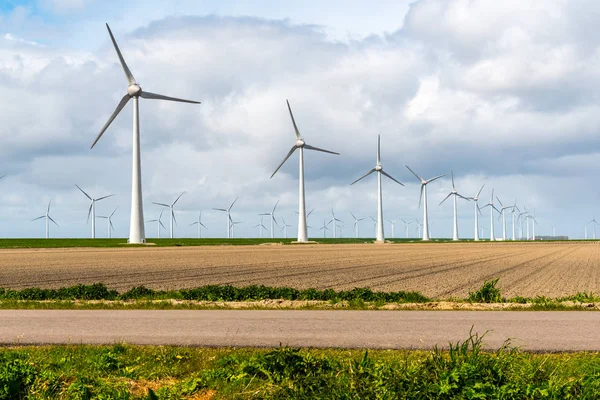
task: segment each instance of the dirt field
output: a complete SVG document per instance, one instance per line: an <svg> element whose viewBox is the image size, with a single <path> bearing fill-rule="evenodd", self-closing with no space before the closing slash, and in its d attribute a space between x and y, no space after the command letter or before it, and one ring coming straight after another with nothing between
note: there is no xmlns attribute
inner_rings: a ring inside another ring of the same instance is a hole
<svg viewBox="0 0 600 400"><path fill-rule="evenodd" d="M375 290L391 291L404 290L417 291L434 298L463 297L471 290L479 288L484 280L499 277L499 284L504 296L531 296L542 295L552 297L575 294L582 291L600 293L600 245L592 242L581 243L467 243L360 245L251 246L179 247L168 248L48 249L0 250L0 287L11 288L38 287L60 287L83 283L102 282L113 288L123 290L140 285L158 289L188 288L211 284L290 286L300 288L318 288L351 289L355 287L369 287Z"/></svg>

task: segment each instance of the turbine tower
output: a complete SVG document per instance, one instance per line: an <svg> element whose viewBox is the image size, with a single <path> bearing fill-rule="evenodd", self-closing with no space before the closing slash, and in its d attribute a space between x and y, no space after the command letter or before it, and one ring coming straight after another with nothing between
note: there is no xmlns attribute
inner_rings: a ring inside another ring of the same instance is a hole
<svg viewBox="0 0 600 400"><path fill-rule="evenodd" d="M228 209L213 208L213 210L219 211L228 213L227 214L227 238L230 239L231 237L231 225L233 221L232 222L231 214L231 210L234 205L239 198L238 196L231 204Z"/></svg>
<svg viewBox="0 0 600 400"><path fill-rule="evenodd" d="M506 241L507 237L506 236L506 225L505 210L510 209L514 209L513 205L508 206L504 206L503 204L498 197L497 195L496 198L500 205L501 206L499 219L502 218L502 241Z"/></svg>
<svg viewBox="0 0 600 400"><path fill-rule="evenodd" d="M266 227L264 226L263 222L264 216L261 214L259 214L261 217L260 223L252 227L255 228L259 227L259 236L262 240L263 236L263 229L267 231L268 231Z"/></svg>
<svg viewBox="0 0 600 400"><path fill-rule="evenodd" d="M516 211L514 210L518 210L520 213L520 210L517 205L516 203L517 199L516 198L514 204L512 207L511 212L512 232L512 241L514 241L516 240L515 235L515 215Z"/></svg>
<svg viewBox="0 0 600 400"><path fill-rule="evenodd" d="M498 212L500 212L495 206L493 202L494 198L494 189L492 189L492 193L491 195L490 202L483 207L482 208L490 207L490 241L495 241L494 221L493 214L494 209Z"/></svg>
<svg viewBox="0 0 600 400"><path fill-rule="evenodd" d="M95 203L98 201L114 196L114 194L109 195L98 198L95 198L95 199L90 196L77 185L76 186L91 202L88 213L88 215L87 220L89 224L90 215L91 213L92 219L92 239L95 239L95 218L96 220L95 211Z"/></svg>
<svg viewBox="0 0 600 400"><path fill-rule="evenodd" d="M282 217L283 226L281 227L281 231L284 231L285 239L289 238L288 237L287 232L287 228L293 226L288 224L287 224L283 218Z"/></svg>
<svg viewBox="0 0 600 400"><path fill-rule="evenodd" d="M395 239L395 226L396 220L389 220L387 221L391 224L392 232L392 238Z"/></svg>
<svg viewBox="0 0 600 400"><path fill-rule="evenodd" d="M202 237L201 229L203 226L206 230L207 229L205 225L202 222L202 211L200 211L197 221L189 225L189 226L198 225L197 230L198 230L197 237L200 238Z"/></svg>
<svg viewBox="0 0 600 400"><path fill-rule="evenodd" d="M292 154L299 148L299 209L298 214L299 218L298 223L298 235L297 242L304 242L308 241L307 232L305 200L304 177L304 149L318 151L338 155L338 153L307 145L303 139L298 129L293 116L289 102L286 100L291 119L292 119L296 137L296 143L290 150L284 159L271 176L271 179Z"/></svg>
<svg viewBox="0 0 600 400"><path fill-rule="evenodd" d="M174 235L174 221L176 225L176 220L174 212L174 206L178 201L186 192L185 191L180 194L172 204L167 204L155 202L152 203L161 206L166 207L170 209L170 239L173 239Z"/></svg>
<svg viewBox="0 0 600 400"><path fill-rule="evenodd" d="M104 216L98 216L98 218L108 219L107 220L107 229L108 231L107 236L109 239L112 238L111 234L111 230L114 230L114 227L112 223L112 217L115 213L118 208L118 207L114 209L114 210L108 217Z"/></svg>
<svg viewBox="0 0 600 400"><path fill-rule="evenodd" d="M146 239L144 226L142 192L141 167L140 137L139 124L139 98L163 100L188 103L199 104L200 102L170 97L145 91L144 92L140 86L136 81L125 61L122 55L114 37L107 23L106 24L110 37L128 82L127 92L120 101L115 110L94 141L91 148L93 148L111 123L130 100L133 99L133 127L132 186L131 209L129 243L145 243Z"/></svg>
<svg viewBox="0 0 600 400"><path fill-rule="evenodd" d="M381 176L382 174L402 186L405 186L403 184L384 171L381 164L380 139L380 135L378 135L377 149L376 160L376 166L364 175L350 184L352 185L366 177L374 172L377 172L378 192L377 191L378 201L377 228L376 241L381 242L385 241L384 235L383 216L382 195L382 191Z"/></svg>
<svg viewBox="0 0 600 400"><path fill-rule="evenodd" d="M354 214L350 212L351 216L353 217L354 221L355 236L358 240L359 236L359 222L365 219L366 218L357 218Z"/></svg>
<svg viewBox="0 0 600 400"><path fill-rule="evenodd" d="M453 175L453 171L451 171L452 183L452 191L441 201L439 205L446 201L450 196L453 196L453 211L454 209L453 216L453 240L458 242L459 238L458 233L457 210L457 196L463 199L468 200L467 198L459 194L456 190Z"/></svg>
<svg viewBox="0 0 600 400"><path fill-rule="evenodd" d="M263 213L258 215L265 216L270 216L270 229L271 237L273 240L274 236L274 224L278 226L279 228L279 225L276 220L274 216L274 213L279 202L279 199L270 213Z"/></svg>
<svg viewBox="0 0 600 400"><path fill-rule="evenodd" d="M157 222L157 238L160 239L160 228L166 229L166 228L162 222L161 220L164 210L161 210L161 211L158 218L159 219L149 220L145 222Z"/></svg>
<svg viewBox="0 0 600 400"><path fill-rule="evenodd" d="M427 191L426 186L427 184L447 175L447 174L440 175L430 179L429 180L425 180L418 175L409 167L405 165L410 172L417 177L421 183L420 197L419 204L419 209L422 201L424 205L424 210L423 233L422 240L426 241L430 240L429 235L429 228L427 206Z"/></svg>
<svg viewBox="0 0 600 400"><path fill-rule="evenodd" d="M402 220L402 221L405 225L405 238L408 238L409 226L414 221L410 221L408 222L403 219Z"/></svg>
<svg viewBox="0 0 600 400"><path fill-rule="evenodd" d="M480 240L479 231L479 222L478 218L481 213L478 203L479 196L485 185L484 183L478 192L477 192L476 196L468 198L475 201L474 202L475 208L474 214L475 212L475 216L474 220L475 222L474 231L474 241L478 241Z"/></svg>
<svg viewBox="0 0 600 400"><path fill-rule="evenodd" d="M326 231L327 231L330 229L327 227L328 223L327 224L325 219L323 222L323 226L319 229L322 230L323 230L323 238L326 238Z"/></svg>
<svg viewBox="0 0 600 400"><path fill-rule="evenodd" d="M344 222L341 220L336 218L334 214L333 207L331 210L332 219L331 219L328 224L333 222L333 236L334 240L336 238L336 234L337 226L336 222Z"/></svg>
<svg viewBox="0 0 600 400"><path fill-rule="evenodd" d="M53 222L58 228L59 225L50 217L49 212L51 203L51 199L48 204L47 210L46 214L36 218L32 219L32 222L40 219L45 218L45 238L48 239L49 237L49 221ZM1 176L0 179L1 179L5 176Z"/></svg>

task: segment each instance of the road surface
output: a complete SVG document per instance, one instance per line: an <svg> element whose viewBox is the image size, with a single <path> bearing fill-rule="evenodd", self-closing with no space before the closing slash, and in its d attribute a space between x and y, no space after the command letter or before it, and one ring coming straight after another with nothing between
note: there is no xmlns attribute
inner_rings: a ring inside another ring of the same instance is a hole
<svg viewBox="0 0 600 400"><path fill-rule="evenodd" d="M481 334L487 331L484 341L487 348L499 348L509 337L513 344L525 350L540 351L559 351L600 350L600 313L577 311L558 312L502 311L362 311L254 310L117 310L0 310L0 345L47 344L109 344L120 342L135 344L251 347L275 347L279 346L306 347L424 349L447 346L449 342L462 341L468 337L470 329Z"/></svg>

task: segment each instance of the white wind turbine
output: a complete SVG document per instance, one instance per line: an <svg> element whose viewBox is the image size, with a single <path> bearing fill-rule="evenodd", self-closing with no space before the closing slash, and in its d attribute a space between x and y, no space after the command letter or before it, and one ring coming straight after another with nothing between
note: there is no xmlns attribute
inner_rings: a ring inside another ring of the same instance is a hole
<svg viewBox="0 0 600 400"><path fill-rule="evenodd" d="M332 219L329 221L328 225L329 223L333 223L333 238L336 238L336 234L337 226L336 222L344 222L341 220L336 218L334 214L333 207L331 210Z"/></svg>
<svg viewBox="0 0 600 400"><path fill-rule="evenodd" d="M429 180L425 180L418 175L409 167L405 165L410 172L417 177L421 183L420 197L419 204L420 208L422 201L424 205L424 211L423 232L422 240L427 241L429 240L429 225L428 221L427 200L427 191L426 186L427 184L447 175L447 174L440 175L430 179Z"/></svg>
<svg viewBox="0 0 600 400"><path fill-rule="evenodd" d="M366 218L357 218L351 211L350 213L354 221L355 236L358 240L359 236L359 222L365 219Z"/></svg>
<svg viewBox="0 0 600 400"><path fill-rule="evenodd" d="M505 210L509 209L513 209L514 206L510 205L511 206L504 206L503 204L498 197L497 195L496 198L501 206L499 220L501 217L502 221L502 241L506 241L507 237L506 236L506 231Z"/></svg>
<svg viewBox="0 0 600 400"><path fill-rule="evenodd" d="M287 224L283 218L282 217L283 226L281 227L281 231L284 231L285 239L289 238L288 237L287 232L287 228L293 226L288 224Z"/></svg>
<svg viewBox="0 0 600 400"><path fill-rule="evenodd" d="M238 196L231 204L228 209L214 208L213 209L213 210L225 212L227 213L227 239L231 238L231 225L233 221L232 222L231 214L231 210L234 205L239 198Z"/></svg>
<svg viewBox="0 0 600 400"><path fill-rule="evenodd" d="M392 232L392 238L396 239L395 232L395 225L396 221L394 220L389 220L387 221L391 224Z"/></svg>
<svg viewBox="0 0 600 400"><path fill-rule="evenodd" d="M259 227L259 236L262 240L263 236L263 229L267 231L269 230L264 226L263 222L264 216L261 214L259 214L261 217L260 223L252 227L255 228Z"/></svg>
<svg viewBox="0 0 600 400"><path fill-rule="evenodd" d="M409 225L412 224L413 221L408 221L408 222L403 219L402 220L402 221L405 225L405 238L408 238L409 233Z"/></svg>
<svg viewBox="0 0 600 400"><path fill-rule="evenodd" d="M453 171L451 171L452 185L452 189L450 193L441 201L439 205L446 201L450 196L453 196L453 234L453 241L459 241L458 231L457 208L457 196L463 199L467 200L469 199L459 194L456 190L453 175Z"/></svg>
<svg viewBox="0 0 600 400"><path fill-rule="evenodd" d="M383 211L382 200L382 191L381 176L382 174L402 186L404 186L403 184L384 171L381 164L380 145L380 135L378 135L377 151L376 158L376 166L364 175L350 184L352 185L366 177L374 172L377 172L378 192L378 203L377 224L377 228L376 241L384 241Z"/></svg>
<svg viewBox="0 0 600 400"><path fill-rule="evenodd" d="M423 225L417 218L416 221L417 225L416 229L417 233L417 237L421 236L421 233Z"/></svg>
<svg viewBox="0 0 600 400"><path fill-rule="evenodd" d="M591 222L593 225L593 240L596 240L596 225L600 225L599 224L595 219L595 213L592 220L588 222L588 226ZM587 239L587 234L586 237Z"/></svg>
<svg viewBox="0 0 600 400"><path fill-rule="evenodd" d="M199 102L170 97L145 91L144 92L140 86L136 81L125 61L110 29L107 23L108 31L118 57L127 79L128 83L127 93L121 99L115 110L94 141L91 148L93 148L111 123L130 100L133 99L133 141L132 174L132 189L129 243L145 243L146 239L144 226L142 193L141 170L140 136L139 125L139 98L163 100L188 103L199 104Z"/></svg>
<svg viewBox="0 0 600 400"><path fill-rule="evenodd" d="M523 240L523 227L524 219L523 215L527 216L528 213L527 212L525 207L524 206L525 211L518 214L518 216L517 220L519 224L519 233L520 240Z"/></svg>
<svg viewBox="0 0 600 400"><path fill-rule="evenodd" d="M479 231L479 221L478 219L481 212L478 203L479 196L485 185L484 183L478 192L477 192L476 196L468 198L474 200L475 210L475 215L474 222L475 220L474 231L474 241L478 241L480 240Z"/></svg>
<svg viewBox="0 0 600 400"><path fill-rule="evenodd" d="M494 220L493 211L496 210L497 212L501 212L495 207L493 200L494 200L494 189L492 189L492 193L491 195L490 202L483 207L482 208L490 207L490 241L495 241Z"/></svg>
<svg viewBox="0 0 600 400"><path fill-rule="evenodd" d="M157 222L157 238L160 239L160 228L166 229L166 228L162 222L161 220L164 210L161 210L161 211L158 218L159 219L149 220L145 222Z"/></svg>
<svg viewBox="0 0 600 400"><path fill-rule="evenodd" d="M298 223L298 235L297 242L304 242L308 241L307 232L305 200L304 179L304 149L318 151L338 155L338 153L307 145L303 139L297 127L288 101L286 100L291 119L292 119L296 137L296 143L290 150L284 159L271 176L271 179L292 154L293 154L295 150L299 149L299 209L298 214L299 218Z"/></svg>
<svg viewBox="0 0 600 400"><path fill-rule="evenodd" d="M45 218L45 238L48 239L49 237L49 221L53 222L58 228L59 225L50 217L49 212L51 203L51 199L48 204L47 210L46 214L36 218L32 219L32 222L40 219ZM1 176L0 179L1 179L5 176Z"/></svg>
<svg viewBox="0 0 600 400"><path fill-rule="evenodd" d="M189 226L198 225L197 228L197 237L200 238L202 237L201 227L202 229L202 227L206 229L207 229L205 225L202 222L202 211L200 211L197 221L196 221L189 225Z"/></svg>
<svg viewBox="0 0 600 400"><path fill-rule="evenodd" d="M270 213L263 213L258 215L265 216L270 216L270 226L271 238L274 238L274 224L278 226L279 228L279 225L276 220L274 216L274 213L279 202L279 199Z"/></svg>
<svg viewBox="0 0 600 400"><path fill-rule="evenodd" d="M326 238L326 232L330 229L327 226L328 224L325 219L323 222L323 226L319 229L322 230L323 230L323 238Z"/></svg>
<svg viewBox="0 0 600 400"><path fill-rule="evenodd" d="M112 218L116 211L117 211L118 207L114 209L114 210L108 217L104 216L98 216L98 218L107 219L107 229L108 231L107 236L110 240L111 237L112 239L111 230L114 230L114 227L112 223Z"/></svg>
<svg viewBox="0 0 600 400"><path fill-rule="evenodd" d="M170 209L170 238L173 239L174 237L174 221L176 225L176 220L174 212L174 206L178 201L186 192L185 191L180 194L172 204L167 204L155 202L152 203L161 206L166 207Z"/></svg>
<svg viewBox="0 0 600 400"><path fill-rule="evenodd" d="M90 214L92 217L92 239L95 239L95 222L96 218L95 211L95 203L98 201L114 196L114 194L109 195L98 198L95 198L95 199L90 196L77 185L76 186L91 202L88 213L87 221L89 224Z"/></svg>
<svg viewBox="0 0 600 400"><path fill-rule="evenodd" d="M517 199L515 199L515 202L513 206L512 205L511 213L512 231L512 240L514 241L516 240L515 233L515 215L516 211L514 210L518 210L520 213L520 210L517 205L516 203Z"/></svg>

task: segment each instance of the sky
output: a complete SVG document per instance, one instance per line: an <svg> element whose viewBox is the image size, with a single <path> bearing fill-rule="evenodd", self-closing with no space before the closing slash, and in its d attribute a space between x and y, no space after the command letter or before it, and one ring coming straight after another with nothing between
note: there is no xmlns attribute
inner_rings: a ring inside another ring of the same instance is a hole
<svg viewBox="0 0 600 400"><path fill-rule="evenodd" d="M452 237L452 201L439 204L452 188L449 172L453 171L457 191L466 197L474 196L485 183L479 204L489 203L492 190L502 203L536 212L536 235L564 235L581 239L585 226L600 210L597 171L600 122L600 41L596 28L600 15L599 1L442 0L386 1L331 0L326 2L232 1L0 0L0 177L0 233L0 237L44 237L44 220L30 221L44 214L51 200L50 216L60 225L50 227L50 237L90 237L92 225L86 222L89 200L76 188L76 183L94 198L116 194L96 204L96 214L106 216L115 209L113 237L128 237L131 190L132 105L125 107L93 149L91 144L127 89L126 80L104 24L108 23L135 78L146 91L201 101L198 105L140 99L143 196L145 220L156 219L162 209L151 202L171 203L185 190L176 207L175 237L195 237L195 222L201 209L207 237L226 236L226 216L212 208L226 208L239 197L232 211L236 236L258 237L259 213L267 213L279 201L275 215L281 227L285 218L290 237L296 234L298 198L298 160L295 154L273 178L269 178L296 140L285 102L289 99L298 127L308 144L341 153L337 156L315 152L305 152L307 210L315 209L308 220L310 237L321 237L323 221L331 219L331 209L343 223L342 236L354 235L352 212L360 219L361 237L373 236L377 206L376 179L373 175L350 187L350 183L375 166L377 135L381 135L383 169L406 186L383 177L384 218L394 222L395 237L403 237L405 221L423 220L423 210L419 206L419 182L404 165L408 165L426 179L441 174L449 174L427 186L432 237ZM459 236L474 237L474 203L458 199ZM487 207L479 221L485 237L489 237L490 213ZM106 220L97 220L97 237L107 236ZM147 238L157 237L156 223L146 224ZM495 213L495 235L503 234ZM386 236L392 237L392 224L386 222ZM410 225L410 236L416 236L416 222ZM168 229L168 212L161 219Z"/></svg>

